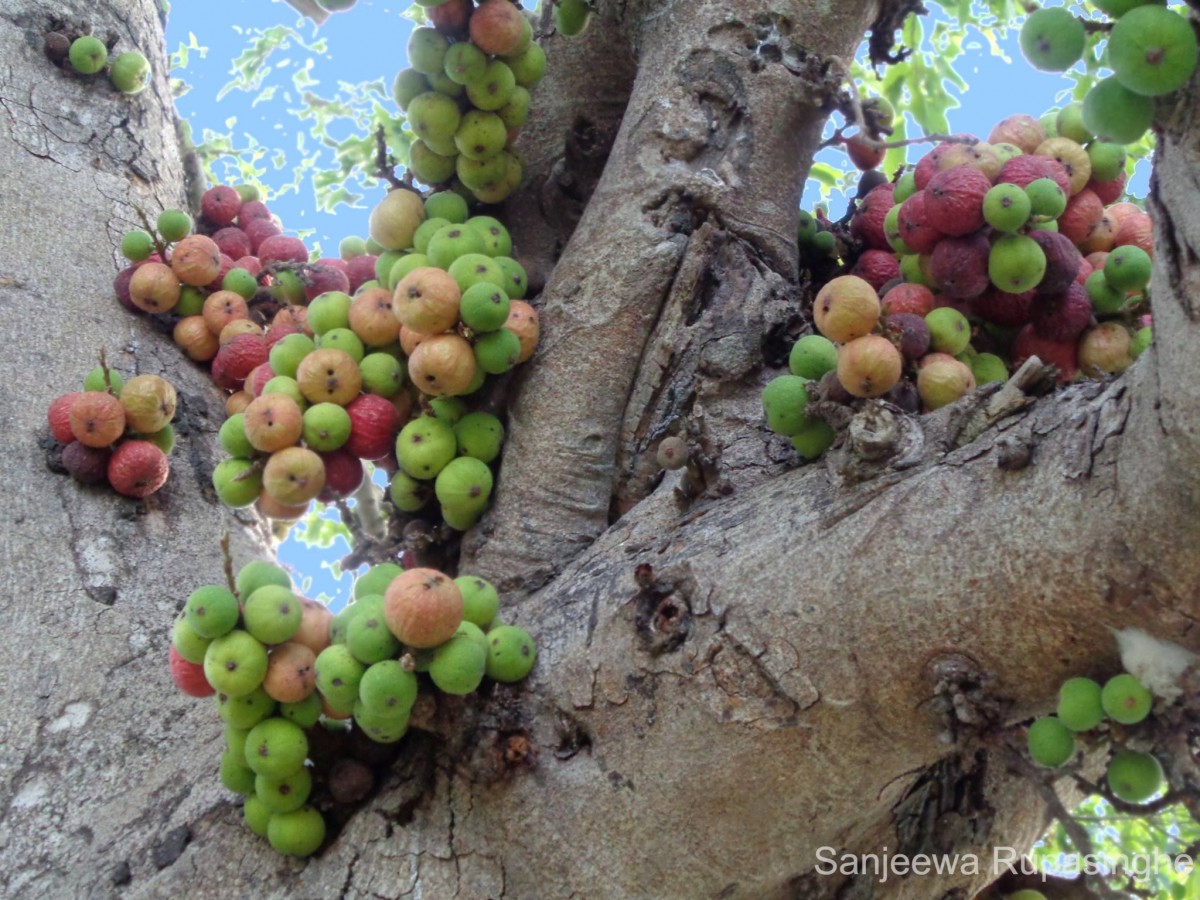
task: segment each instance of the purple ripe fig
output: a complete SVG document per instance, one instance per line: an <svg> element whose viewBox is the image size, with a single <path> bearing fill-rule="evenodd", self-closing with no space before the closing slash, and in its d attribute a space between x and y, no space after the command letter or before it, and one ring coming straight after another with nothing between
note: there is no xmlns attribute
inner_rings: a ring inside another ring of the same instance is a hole
<svg viewBox="0 0 1200 900"><path fill-rule="evenodd" d="M63 449L61 458L64 468L78 482L85 485L96 484L107 481L107 471L111 450L106 447L90 447L72 439Z"/></svg>
<svg viewBox="0 0 1200 900"><path fill-rule="evenodd" d="M1059 233L1048 231L1032 231L1028 236L1041 247L1046 259L1046 269L1038 288L1039 293L1057 293L1063 291L1076 280L1083 258L1075 244L1067 237Z"/></svg>
<svg viewBox="0 0 1200 900"><path fill-rule="evenodd" d="M937 243L930 257L930 273L946 296L962 299L978 296L990 287L988 264L991 246L985 234L977 232L959 237L947 237Z"/></svg>
<svg viewBox="0 0 1200 900"><path fill-rule="evenodd" d="M888 316L883 333L896 344L905 360L916 361L928 352L930 344L930 330L924 318L912 313L898 313Z"/></svg>
<svg viewBox="0 0 1200 900"><path fill-rule="evenodd" d="M1031 311L1031 322L1038 335L1049 340L1064 342L1072 341L1079 337L1092 321L1092 303L1085 288L1077 283L1072 283L1061 293L1047 295L1039 290Z"/></svg>

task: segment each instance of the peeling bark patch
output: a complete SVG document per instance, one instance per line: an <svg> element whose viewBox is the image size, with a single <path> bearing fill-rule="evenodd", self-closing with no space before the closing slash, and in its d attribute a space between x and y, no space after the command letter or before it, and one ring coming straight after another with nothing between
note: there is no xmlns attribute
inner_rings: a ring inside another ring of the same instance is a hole
<svg viewBox="0 0 1200 900"><path fill-rule="evenodd" d="M687 163L693 171L706 174L715 187L725 187L730 177L723 173L743 171L749 166L753 137L746 114L748 99L746 87L735 61L726 54L708 48L694 53L681 63L677 75L678 83L690 86L690 103L678 107L665 102L655 107L658 121L656 128L665 160Z"/></svg>
<svg viewBox="0 0 1200 900"><path fill-rule="evenodd" d="M742 639L723 628L708 646L696 676L702 698L720 722L746 724L761 728L795 727L798 723L798 713L820 701L820 693L799 668L800 661L791 645L781 639L764 645L753 634L744 627L739 630Z"/></svg>
<svg viewBox="0 0 1200 900"><path fill-rule="evenodd" d="M94 601L106 606L113 606L117 600L118 594L117 589L109 585L100 585L98 586L87 586L85 589L89 597Z"/></svg>
<svg viewBox="0 0 1200 900"><path fill-rule="evenodd" d="M985 784L987 757L983 751L977 751L973 757L950 757L937 762L922 774L891 811L898 843L896 853L911 856L919 854L949 854L981 846L987 841L995 814L986 797Z"/></svg>
<svg viewBox="0 0 1200 900"><path fill-rule="evenodd" d="M666 433L686 435L695 465L689 465L681 486L685 501L701 495L720 496L776 470L758 434L762 412L756 391L749 386L761 373L763 334L781 322L793 322L798 308L792 286L769 266L754 241L721 226L707 212L688 239L687 250L676 273L638 373L622 427L622 441L612 513L622 516L662 481L651 447ZM662 221L696 215L679 194L663 197L654 214Z"/></svg>

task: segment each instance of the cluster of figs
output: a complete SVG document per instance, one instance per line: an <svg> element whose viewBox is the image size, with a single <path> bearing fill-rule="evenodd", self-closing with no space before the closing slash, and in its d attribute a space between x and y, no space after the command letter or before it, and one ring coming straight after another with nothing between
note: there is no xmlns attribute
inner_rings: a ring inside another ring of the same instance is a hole
<svg viewBox="0 0 1200 900"><path fill-rule="evenodd" d="M493 584L475 575L451 579L437 570L384 563L371 567L353 583L353 601L335 616L325 605L299 596L283 568L258 560L242 566L230 585L203 585L191 593L173 627L169 661L172 678L179 690L193 697L215 697L216 709L225 726L225 745L218 767L222 785L242 797L246 825L280 853L301 857L315 853L327 839L324 812L361 800L375 778L365 761L390 759L379 751L402 740L412 720L436 707L438 695L466 696L491 682L514 683L526 678L536 661L536 647L528 632L498 620L499 597ZM345 738L329 753L331 735Z"/></svg>
<svg viewBox="0 0 1200 900"><path fill-rule="evenodd" d="M1067 765L1077 752L1077 739L1099 735L1101 739L1110 740L1117 728L1123 736L1124 730L1145 720L1151 713L1154 699L1150 691L1131 673L1119 673L1102 684L1088 677L1069 678L1061 685L1055 714L1039 718L1030 725L1027 734L1027 749L1032 759L1041 766L1055 768ZM1139 804L1147 802L1160 792L1165 782L1162 765L1154 754L1126 746L1114 746L1110 755L1106 776L1107 787L1115 798L1128 803Z"/></svg>
<svg viewBox="0 0 1200 900"><path fill-rule="evenodd" d="M1127 152L1122 145L1098 139L1083 125L1082 104L1074 103L1039 118L1019 113L999 122L984 141L968 134L940 143L892 181L867 171L878 183L861 198L844 234L820 218L801 213L800 252L825 257L839 245L854 262L820 287L811 312L816 331L797 340L789 359L790 374L771 380L762 395L769 428L790 438L803 458L818 457L837 437L825 421L805 413L811 385L822 380L829 399L883 398L914 414L951 404L985 382L1004 380L1031 355L1056 367L1059 383L1107 376L1125 370L1151 342L1148 289L1153 255L1151 217L1133 202L1120 202L1127 176Z"/></svg>
<svg viewBox="0 0 1200 900"><path fill-rule="evenodd" d="M129 264L114 281L118 299L131 310L155 317L191 359L209 366L213 380L227 392L220 443L229 456L215 467L212 484L219 498L232 508L253 505L270 518L291 522L306 513L312 500L330 502L351 496L364 481L366 461L393 473L391 495L400 511L415 513L436 501L440 515L452 528L468 529L487 506L493 485L489 464L498 458L505 428L496 412L469 408L485 404L486 385L533 355L539 335L538 314L524 298L529 283L504 226L492 216L471 215L467 200L456 192L391 191L372 211L369 237L342 240L339 257L312 260L302 240L288 235L253 191L217 185L204 193L198 221L181 210L164 210L152 227L125 233L120 247Z"/></svg>

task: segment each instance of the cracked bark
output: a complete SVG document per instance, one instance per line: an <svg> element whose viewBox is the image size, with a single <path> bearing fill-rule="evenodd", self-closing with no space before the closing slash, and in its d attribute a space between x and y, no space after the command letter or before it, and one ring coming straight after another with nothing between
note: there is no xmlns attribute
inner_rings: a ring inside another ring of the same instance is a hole
<svg viewBox="0 0 1200 900"><path fill-rule="evenodd" d="M1042 825L1038 796L947 712L955 709L1010 723L1045 710L1064 676L1108 673L1117 663L1108 628L1134 624L1197 648L1200 537L1194 292L1200 217L1194 182L1200 150L1193 89L1168 111L1156 178L1159 256L1154 279L1157 346L1122 379L1078 385L987 420L990 398L924 417L900 457L853 464L845 454L779 474L781 456L756 423L764 334L795 326L790 238L800 177L815 139L825 58L848 53L872 12L849 3L814 9L763 4L729 20L711 4L605 6L624 23L587 32L636 48L639 75L629 94L627 58L611 60L581 134L595 136L593 156L569 144L586 67L538 94L548 109L530 166L552 193L571 183L583 218L555 217L561 203L525 200L519 228L567 247L543 298L544 350L519 387L496 512L474 538L475 563L510 586L506 614L539 637L541 659L529 684L442 708L435 737L411 741L386 780L317 859L285 861L244 831L239 810L215 784L220 728L209 707L173 693L164 666L168 619L194 585L220 578L219 533L232 526L248 559L252 536L201 496L220 408L203 378L156 335L107 301L111 240L133 199L179 198L181 179L170 123L150 97L140 102L138 138L160 177L143 185L104 146L93 123L133 121L126 102L50 77L29 32L50 5L23 0L0 18L0 209L52 234L69 208L82 231L67 252L34 234L0 231L0 326L23 350L0 358L8 383L30 388L0 397L13 524L0 539L10 569L0 599L0 672L10 706L0 729L0 890L7 896L140 897L696 897L971 896L990 876L870 882L815 874L816 848L877 853L883 845L978 853L1027 843ZM193 419L168 490L145 507L70 485L45 469L44 410L54 395L72 388L102 343L122 371L163 371L187 394ZM699 492L678 473L652 478L642 463L646 446L685 419L713 464ZM495 766L496 739L521 727L539 754L531 771ZM152 3L120 0L96 11L143 34L154 28ZM26 114L50 99L61 126L46 130ZM55 308L73 328L51 328L29 308ZM609 159L593 192L586 172ZM629 98L611 153L605 143ZM114 587L111 606L87 593Z"/></svg>

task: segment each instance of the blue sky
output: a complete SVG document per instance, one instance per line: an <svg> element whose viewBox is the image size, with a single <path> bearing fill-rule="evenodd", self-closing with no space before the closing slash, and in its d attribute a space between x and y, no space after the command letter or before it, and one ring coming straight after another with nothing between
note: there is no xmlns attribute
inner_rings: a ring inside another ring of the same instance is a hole
<svg viewBox="0 0 1200 900"><path fill-rule="evenodd" d="M409 5L401 0L362 0L349 12L334 15L319 29L280 0L221 0L221 15L214 15L211 4L176 2L168 20L168 50L189 42L189 34L207 51L203 57L193 51L186 70L179 73L192 88L177 104L197 135L207 126L224 132L230 119L234 135L253 134L260 142L290 149L294 158L302 124L287 114L287 107L298 105L289 78L312 55L309 76L316 80L315 91L331 95L339 81L353 83L382 79L389 89L396 72L406 65L405 48L414 23L400 14ZM996 56L978 35L967 39L968 54L955 65L970 87L960 97L961 107L949 112L951 129L986 136L995 122L1013 112L1039 113L1057 103L1056 95L1067 86L1062 76L1034 71L1020 56L1014 29L998 47L1011 61ZM325 39L329 50L316 56L297 48L272 55L267 83L280 85L273 99L255 104L255 94L234 90L218 101L217 95L230 78L230 61L246 46L250 32L281 25L294 27L307 39ZM343 236L365 233L369 196L360 209L342 207L334 214L316 212L310 191L272 199L271 205L289 230L315 229L313 237L329 252ZM267 180L286 181L287 171L269 174ZM837 165L840 151L827 151L825 159ZM810 187L805 204L813 203L817 193ZM910 151L910 161L919 155L920 147Z"/></svg>
<svg viewBox="0 0 1200 900"><path fill-rule="evenodd" d="M167 47L172 52L182 45L197 45L205 51L190 51L186 68L174 73L191 87L176 105L198 139L204 128L233 132L236 147L252 134L261 143L287 151L288 160L278 172L270 165L266 183L278 185L289 181L293 162L317 146L287 109L300 105L291 76L303 68L318 94L332 95L341 81L352 84L382 79L388 90L397 71L406 66L405 49L414 23L400 14L409 5L403 0L360 0L352 11L334 15L319 29L280 0L223 0L218 4L176 0L167 23ZM967 53L955 66L970 86L960 97L961 106L948 112L951 130L986 136L995 122L1016 111L1036 114L1063 101L1058 96L1068 85L1061 76L1034 71L1024 60L1016 46L1016 30L998 47L1009 59L996 56L979 36L967 40ZM339 207L335 213L317 212L310 187L270 199L269 204L289 232L312 231L307 243L319 242L326 254L335 254L338 241L347 235L365 235L369 205L384 194L382 188L369 189L360 208ZM293 26L307 44L322 38L328 46L324 53L310 53L295 45L270 57L264 85L278 88L267 98L235 89L217 98L231 77L231 63L256 32L277 26ZM341 540L325 552L309 551L294 541L286 542L280 558L314 581L309 596L346 594L349 579L334 582L325 568L348 551ZM842 168L841 151L828 150L819 158ZM811 181L804 205L811 207L818 195ZM909 160L914 162L922 150L910 149ZM832 205L835 219L842 213L836 200ZM1145 184L1145 166L1135 185Z"/></svg>

